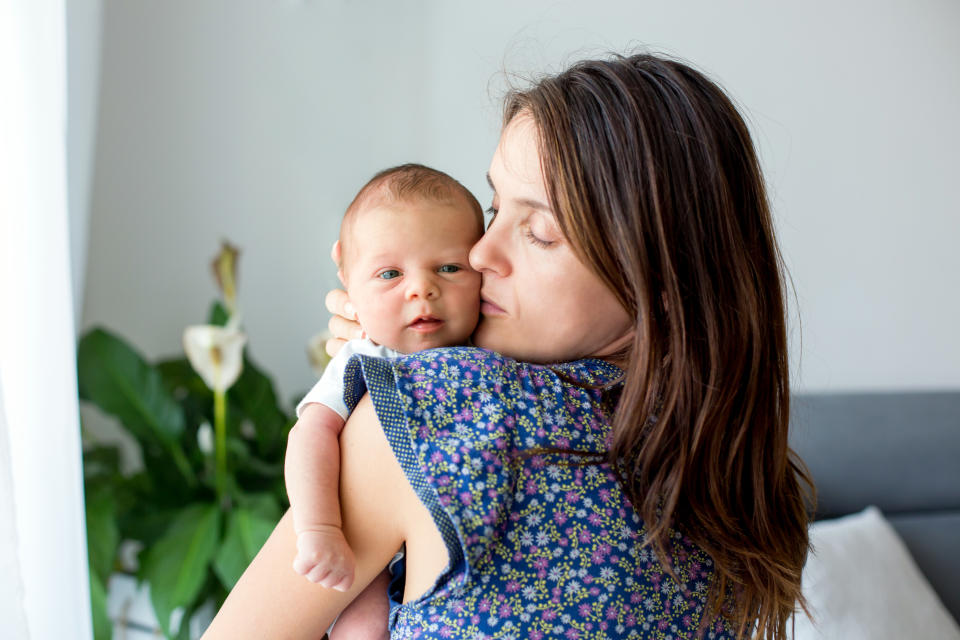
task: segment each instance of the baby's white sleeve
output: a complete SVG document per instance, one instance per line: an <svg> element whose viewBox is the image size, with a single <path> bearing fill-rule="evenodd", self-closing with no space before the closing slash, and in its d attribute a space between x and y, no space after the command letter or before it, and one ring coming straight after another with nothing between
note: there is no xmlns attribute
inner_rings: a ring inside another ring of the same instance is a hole
<svg viewBox="0 0 960 640"><path fill-rule="evenodd" d="M357 339L347 342L328 364L320 379L299 403L296 408L296 415L298 419L305 407L311 403L317 403L325 405L337 413L345 420L350 415L343 398L344 385L343 380L347 363L353 355L358 354L389 358L399 356L398 352L383 346L375 344L368 339Z"/></svg>

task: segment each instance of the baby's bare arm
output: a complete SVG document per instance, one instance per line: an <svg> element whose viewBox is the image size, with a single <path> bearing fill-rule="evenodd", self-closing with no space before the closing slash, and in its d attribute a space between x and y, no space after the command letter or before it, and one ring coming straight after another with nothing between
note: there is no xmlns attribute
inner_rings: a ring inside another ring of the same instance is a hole
<svg viewBox="0 0 960 640"><path fill-rule="evenodd" d="M330 587L341 589L348 587L353 579L354 557L342 534L339 498L339 474L340 452L338 438L345 422L336 412L322 404L312 403L305 408L289 435L285 463L285 479L297 540L298 553L293 564L294 570L314 582Z"/></svg>
<svg viewBox="0 0 960 640"><path fill-rule="evenodd" d="M232 591L211 625L203 636L204 640L260 640L265 639L314 640L322 636L336 615L378 575L407 538L407 516L424 508L408 482L387 441L369 399L366 395L355 409L342 435L342 474L341 478L343 527L346 538L357 555L356 579L348 591L342 593L308 582L291 570L289 560L295 553L296 538L290 512L283 518Z"/></svg>
<svg viewBox="0 0 960 640"><path fill-rule="evenodd" d="M338 497L340 453L338 438L345 422L336 412L322 404L312 403L304 408L300 418L289 433L285 461L285 482L293 514L294 529L299 532L324 526L341 527L340 508Z"/></svg>

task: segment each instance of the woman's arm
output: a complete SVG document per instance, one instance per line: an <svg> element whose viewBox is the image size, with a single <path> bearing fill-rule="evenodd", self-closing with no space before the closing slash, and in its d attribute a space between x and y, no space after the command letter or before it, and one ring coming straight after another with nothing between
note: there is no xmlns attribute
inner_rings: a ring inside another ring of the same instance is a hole
<svg viewBox="0 0 960 640"><path fill-rule="evenodd" d="M407 514L419 513L423 508L404 475L388 443L374 411L370 398L366 394L348 420L340 437L341 455L340 493L344 535L356 555L356 580L347 592L338 592L310 582L293 571L291 564L296 554L296 539L289 510L284 516L232 591L204 636L203 640L320 639L336 615L376 577L407 538Z"/></svg>

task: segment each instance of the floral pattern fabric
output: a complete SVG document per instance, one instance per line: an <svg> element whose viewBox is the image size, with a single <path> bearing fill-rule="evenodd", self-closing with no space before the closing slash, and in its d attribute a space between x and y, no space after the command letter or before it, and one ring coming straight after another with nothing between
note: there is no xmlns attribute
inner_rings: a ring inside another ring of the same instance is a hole
<svg viewBox="0 0 960 640"><path fill-rule="evenodd" d="M393 609L390 622L391 638L456 638L513 640L639 638L674 640L696 637L713 574L711 558L678 531L671 534L670 549L679 585L664 569L649 546L641 548L645 530L608 464L587 464L584 458L559 452L537 453L544 448L602 454L610 435L611 413L621 371L613 365L593 359L546 367L518 362L480 348L457 347L429 350L389 361L358 355L347 365L344 396L350 408L369 390L386 436L406 475L441 531L452 560L427 594ZM721 617L702 628L700 638L717 639L734 637Z"/></svg>

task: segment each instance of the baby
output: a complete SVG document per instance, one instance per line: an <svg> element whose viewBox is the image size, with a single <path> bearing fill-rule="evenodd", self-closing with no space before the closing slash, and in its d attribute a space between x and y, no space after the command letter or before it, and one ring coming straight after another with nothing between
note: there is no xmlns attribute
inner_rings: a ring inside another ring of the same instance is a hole
<svg viewBox="0 0 960 640"><path fill-rule="evenodd" d="M349 413L343 398L343 377L347 361L355 353L390 357L432 348L466 343L478 322L481 276L468 265L468 252L483 233L483 209L467 189L446 174L420 165L408 164L381 171L363 187L345 212L340 231L341 262L338 275L347 292L367 339L350 341L328 365L321 379L297 406L298 421L289 434L285 463L285 480L298 542L293 570L326 587L345 590L353 583L354 557L342 533L338 495L339 459L338 437ZM385 571L342 613L331 632L331 638L384 638L389 610L385 587L390 577Z"/></svg>

